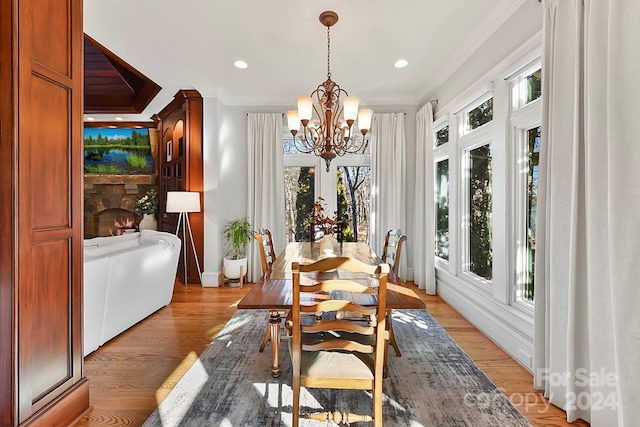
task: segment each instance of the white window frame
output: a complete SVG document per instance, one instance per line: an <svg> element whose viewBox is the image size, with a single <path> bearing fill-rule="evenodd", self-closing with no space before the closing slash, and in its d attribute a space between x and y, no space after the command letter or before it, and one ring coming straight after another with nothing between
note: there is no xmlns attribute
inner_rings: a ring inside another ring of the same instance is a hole
<svg viewBox="0 0 640 427"><path fill-rule="evenodd" d="M452 168L453 160L450 153L450 147L456 145L451 142L452 138L452 127L450 124L448 115L435 120L433 125L434 139L433 155L434 161L434 198L437 194L437 189L435 186L437 182L437 175L435 175L438 163L444 160L448 160L449 170L448 182L449 190L449 260L436 256L436 264L443 268L448 269L452 259L451 249L454 245L452 243L452 230L455 225L452 219L453 215L451 203L452 185ZM449 136L447 142L439 146L435 146L435 134L447 126L449 127ZM435 200L434 207L434 219L437 219L437 200ZM436 234L433 239L435 245Z"/></svg>
<svg viewBox="0 0 640 427"><path fill-rule="evenodd" d="M494 112L492 120L475 129L469 129L468 113L494 96L493 85L489 85L491 90L484 90L480 95L475 97L455 114L458 121L458 133L457 148L460 168L457 174L459 181L457 198L458 202L459 234L457 242L459 263L457 273L462 279L489 294L493 294L493 282L477 275L469 270L468 266L470 261L469 216L470 204L469 206L470 188L469 184L470 150L489 144L493 144L493 137L495 118L495 106L496 102L494 98ZM492 211L492 222L494 216Z"/></svg>
<svg viewBox="0 0 640 427"><path fill-rule="evenodd" d="M541 100L538 98L527 103L526 100L526 92L527 86L526 77L541 69L541 61L539 57L519 70L518 70L514 76L508 79L508 83L511 89L510 91L511 95L511 111L514 112L532 103Z"/></svg>
<svg viewBox="0 0 640 427"><path fill-rule="evenodd" d="M511 196L513 200L511 213L513 244L511 251L513 255L512 275L513 285L510 289L509 301L514 307L527 314L533 316L534 303L521 297L527 271L527 232L526 228L528 208L527 182L528 174L528 131L541 125L542 112L541 98L526 103L526 77L541 68L541 60L538 55L534 60L528 63L507 79L507 84L510 89L509 138L513 147L511 160L512 168L512 180L514 184Z"/></svg>
<svg viewBox="0 0 640 427"><path fill-rule="evenodd" d="M458 147L460 162L460 171L458 174L460 181L458 197L459 203L460 235L458 240L459 244L459 275L467 281L479 287L488 293L492 293L492 282L484 278L477 275L469 270L471 242L469 237L470 191L469 179L470 159L470 151L476 148L493 144L493 120L460 137L458 141ZM474 104L474 108L491 97L488 97L476 104ZM492 222L494 216L492 211Z"/></svg>
<svg viewBox="0 0 640 427"><path fill-rule="evenodd" d="M459 122L458 134L461 140L465 136L473 133L487 126L494 122L495 114L491 121L474 129L470 129L469 126L468 113L495 96L494 95L493 90L488 90L481 95L470 102L461 110L460 110L455 114L459 117L458 124ZM495 112L495 98L494 100L494 114Z"/></svg>

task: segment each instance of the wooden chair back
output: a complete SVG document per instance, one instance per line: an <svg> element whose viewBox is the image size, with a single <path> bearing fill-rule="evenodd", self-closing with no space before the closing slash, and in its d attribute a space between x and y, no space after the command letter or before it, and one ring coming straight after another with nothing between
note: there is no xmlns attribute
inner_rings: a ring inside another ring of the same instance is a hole
<svg viewBox="0 0 640 427"><path fill-rule="evenodd" d="M258 243L260 251L262 267L263 276L272 265L276 258L276 254L274 248L273 242L272 235L269 229L265 228L261 228L254 236Z"/></svg>
<svg viewBox="0 0 640 427"><path fill-rule="evenodd" d="M300 387L368 390L372 393L373 415L334 412L328 407L326 412L306 414L302 417L328 421L352 423L359 421L373 421L375 426L382 426L382 385L385 354L385 325L387 276L390 268L388 264L369 265L347 257L330 257L310 264L292 263L293 302L291 312L291 328L290 351L293 369L293 425L297 427L300 414ZM334 315L341 311L356 312L371 319L368 324L363 324L361 320L339 319ZM323 313L321 321L310 322L308 314ZM341 269L348 271L350 279L339 278Z"/></svg>
<svg viewBox="0 0 640 427"><path fill-rule="evenodd" d="M401 254L403 243L406 241L407 237L403 235L400 229L392 229L387 232L384 247L381 258L383 262L389 264L397 277L400 264Z"/></svg>

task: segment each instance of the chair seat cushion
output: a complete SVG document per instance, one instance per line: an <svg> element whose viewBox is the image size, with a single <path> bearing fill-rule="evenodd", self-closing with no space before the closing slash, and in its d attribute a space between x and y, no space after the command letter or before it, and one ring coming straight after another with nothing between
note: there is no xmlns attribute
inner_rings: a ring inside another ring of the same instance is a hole
<svg viewBox="0 0 640 427"><path fill-rule="evenodd" d="M373 380L374 376L372 370L374 363L374 353L356 353L337 351L301 351L301 377L315 377L328 378L327 372L330 372L330 378L360 379L365 380ZM350 334L342 332L335 335L341 335L345 338L349 337L364 344L371 344L375 338L371 336L357 336L360 334ZM316 342L319 334L303 334L306 336L303 342L308 343ZM293 355L292 346L292 340L289 340L289 354Z"/></svg>
<svg viewBox="0 0 640 427"><path fill-rule="evenodd" d="M327 377L327 367L330 367L330 378L336 378L373 380L374 376L369 367L365 362L352 353L346 353L335 351L318 351L312 352L302 351L301 370L302 377ZM362 356L371 360L370 364L373 365L373 354L364 354Z"/></svg>

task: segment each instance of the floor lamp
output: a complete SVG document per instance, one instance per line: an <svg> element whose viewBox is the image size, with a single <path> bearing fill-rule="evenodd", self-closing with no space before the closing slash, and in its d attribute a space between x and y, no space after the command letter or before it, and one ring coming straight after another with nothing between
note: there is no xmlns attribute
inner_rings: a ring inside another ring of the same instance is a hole
<svg viewBox="0 0 640 427"><path fill-rule="evenodd" d="M187 285L187 265L186 254L187 228L195 260L198 270L200 281L202 284L202 275L194 242L188 214L190 212L200 212L200 192L172 191L167 192L166 209L166 213L179 213L177 226L175 235L178 235L181 225L183 232L183 251L184 273L185 280L183 285Z"/></svg>

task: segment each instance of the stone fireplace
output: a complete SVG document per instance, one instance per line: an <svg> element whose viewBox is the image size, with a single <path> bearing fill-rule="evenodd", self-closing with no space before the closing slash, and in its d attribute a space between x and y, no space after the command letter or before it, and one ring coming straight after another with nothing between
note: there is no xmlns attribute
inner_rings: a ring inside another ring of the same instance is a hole
<svg viewBox="0 0 640 427"><path fill-rule="evenodd" d="M86 176L84 186L84 238L115 235L121 234L127 230L135 230L143 217L135 212L136 200L142 196L149 190L156 187L154 177L147 177L147 183L93 183Z"/></svg>

